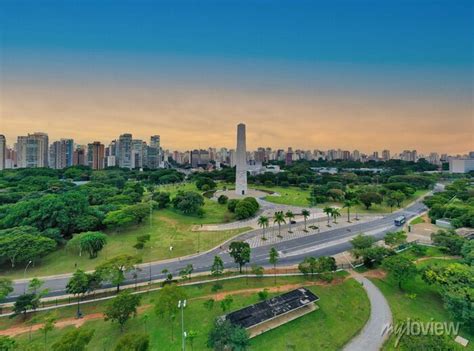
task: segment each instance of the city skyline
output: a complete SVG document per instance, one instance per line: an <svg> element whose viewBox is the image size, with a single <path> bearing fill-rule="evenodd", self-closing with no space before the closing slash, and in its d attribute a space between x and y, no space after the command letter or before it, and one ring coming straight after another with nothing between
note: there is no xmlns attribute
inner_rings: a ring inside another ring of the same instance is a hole
<svg viewBox="0 0 474 351"><path fill-rule="evenodd" d="M137 2L121 1L118 7L104 1L98 4L50 1L41 4L31 1L2 3L1 58L0 132L10 141L28 132L46 131L53 141L66 136L84 144L97 140L106 142L127 131L145 140L151 129L162 135L168 148L181 150L209 147L233 147L233 127L242 121L249 126L249 149L261 146L328 149L393 150L416 149L420 152L461 154L473 149L473 107L471 2L461 0L455 4L427 3L413 7L408 2L384 3L368 0L355 5L344 1L338 4L304 1L294 7L287 1L271 4L251 2L200 3ZM132 25L141 17L141 26Z"/></svg>
<svg viewBox="0 0 474 351"><path fill-rule="evenodd" d="M403 147L400 149L391 149L387 147L364 149L356 147L350 147L346 148L335 145L324 147L300 147L293 145L282 145L272 146L253 142L256 146L249 147L247 152L254 152L260 149L270 149L274 151L281 150L286 151L289 149L301 151L320 151L324 152L331 151L347 151L352 152L356 151L366 155L371 155L375 153L382 155L386 150L393 156L397 154L401 154L406 151L415 151L422 155L427 155L434 152L440 154L445 154L451 156L459 156L471 154L473 149L468 149L464 151L451 153L438 150L432 150L424 151L417 148ZM67 140L72 140L75 147L87 146L88 144L99 143L106 145L112 144L118 140L120 135L132 134L133 140L141 140L145 142L153 137L158 137L161 141L161 135L156 135L138 136L134 133L130 131L124 131L113 137L109 140L105 140L99 137L98 139L88 139L84 142L80 142L75 138L68 136L53 137L46 131L31 131L16 136L10 140L3 134L0 135L4 137L6 146L13 149L19 137L24 137L29 135L44 134L48 137L50 147L55 142ZM221 149L236 150L235 139L233 145L206 145L203 143L186 148L175 148L159 142L163 149L171 152L175 151L182 152L189 152L195 150Z"/></svg>

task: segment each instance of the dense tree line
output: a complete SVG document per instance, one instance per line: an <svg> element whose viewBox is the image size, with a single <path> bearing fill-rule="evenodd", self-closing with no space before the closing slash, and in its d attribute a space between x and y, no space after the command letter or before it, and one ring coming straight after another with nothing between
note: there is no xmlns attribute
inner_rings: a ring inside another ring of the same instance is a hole
<svg viewBox="0 0 474 351"><path fill-rule="evenodd" d="M429 215L433 223L438 219L443 218L451 219L451 223L455 228L464 227L474 227L474 186L470 185L469 179L460 179L455 181L451 185L446 186L445 191L438 193L425 199L424 203L430 208Z"/></svg>
<svg viewBox="0 0 474 351"><path fill-rule="evenodd" d="M157 184L180 182L185 176L175 170L146 170L142 172L116 168L94 171L87 167L77 166L61 170L45 168L5 170L0 173L0 265L7 262L12 266L38 260L75 236L80 251L88 252L90 257L94 258L106 243L106 236L100 232L108 228L117 229L129 225L140 224L149 213L150 205L146 203L145 188ZM159 196L157 200L153 194L154 206L166 207L170 201L169 196ZM78 184L72 180L86 181Z"/></svg>

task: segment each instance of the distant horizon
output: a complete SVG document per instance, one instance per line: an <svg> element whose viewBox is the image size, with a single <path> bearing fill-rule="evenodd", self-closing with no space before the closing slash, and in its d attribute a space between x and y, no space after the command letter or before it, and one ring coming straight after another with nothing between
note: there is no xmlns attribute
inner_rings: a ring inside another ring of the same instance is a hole
<svg viewBox="0 0 474 351"><path fill-rule="evenodd" d="M235 126L242 120L248 125L248 144L251 149L263 145L275 148L325 149L396 150L415 149L422 153L460 154L474 149L474 49L473 2L465 0L450 2L402 1L382 2L374 0L329 2L325 1L278 2L246 1L155 2L126 0L90 2L38 1L2 1L0 16L0 134L4 134L12 145L16 136L46 129L52 140L70 136L81 144L98 140L106 144L128 129L139 138L159 133L166 148L180 150L213 147L235 147Z"/></svg>
<svg viewBox="0 0 474 351"><path fill-rule="evenodd" d="M0 133L0 135L4 135L6 139L6 145L12 149L17 141L18 136L25 136L29 134L40 133L44 133L48 135L49 144L62 139L72 139L76 146L89 144L97 141L101 143L106 147L114 140L118 140L119 136L123 134L131 134L134 139L141 140L149 144L151 135L160 135L160 145L164 150L186 152L198 149L206 150L210 148L215 148L218 150L222 148L231 149L236 149L236 140L234 145L211 145L205 146L205 145L184 149L176 148L163 143L163 136L157 132L144 137L137 136L131 131L125 131L116 136L116 137L106 141L100 139L96 140L96 139L83 142L78 142L74 137L64 136L56 138L52 138L50 134L46 131L41 131L37 131L29 132L13 137L14 142L9 142L9 138L5 135ZM261 145L249 147L249 140L247 136L247 151L255 151L259 148L265 148L269 147L273 150L277 150L280 149L286 151L291 147L293 151L297 150L312 151L317 150L325 152L332 150L350 151L351 153L356 150L367 155L371 155L375 152L379 152L380 155L384 150L389 150L392 155L397 155L406 150L410 151L415 150L420 154L428 156L430 152L435 152L439 154L458 155L468 155L469 153L474 151L474 149L458 152L445 152L438 150L432 150L424 151L415 147L411 148L410 147L399 149L382 148L380 149L367 150L355 147L344 148L335 146L323 147L299 147L294 145L280 146ZM248 136L248 127L247 129L247 134Z"/></svg>

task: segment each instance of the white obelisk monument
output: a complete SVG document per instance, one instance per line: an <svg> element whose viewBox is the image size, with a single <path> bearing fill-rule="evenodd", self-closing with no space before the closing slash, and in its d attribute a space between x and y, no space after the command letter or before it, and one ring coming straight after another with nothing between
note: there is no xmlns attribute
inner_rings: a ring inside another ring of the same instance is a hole
<svg viewBox="0 0 474 351"><path fill-rule="evenodd" d="M235 190L237 195L247 195L247 172L246 149L246 125L242 123L237 125L237 138L236 161L236 177Z"/></svg>

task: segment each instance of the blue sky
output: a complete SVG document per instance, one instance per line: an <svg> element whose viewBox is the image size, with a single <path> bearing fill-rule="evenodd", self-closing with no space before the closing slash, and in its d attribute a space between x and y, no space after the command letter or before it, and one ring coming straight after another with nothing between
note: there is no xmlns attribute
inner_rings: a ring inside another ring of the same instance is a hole
<svg viewBox="0 0 474 351"><path fill-rule="evenodd" d="M473 71L473 2L461 0L432 1L426 0L367 1L363 0L307 1L142 1L98 0L92 1L0 0L1 67L4 81L12 84L16 81L33 86L48 82L70 84L87 76L87 82L95 85L108 80L122 80L121 84L155 84L179 84L179 88L198 86L210 89L249 89L256 93L269 94L280 91L290 94L358 94L363 93L370 98L416 96L451 99L449 103L461 102L472 107Z"/></svg>

